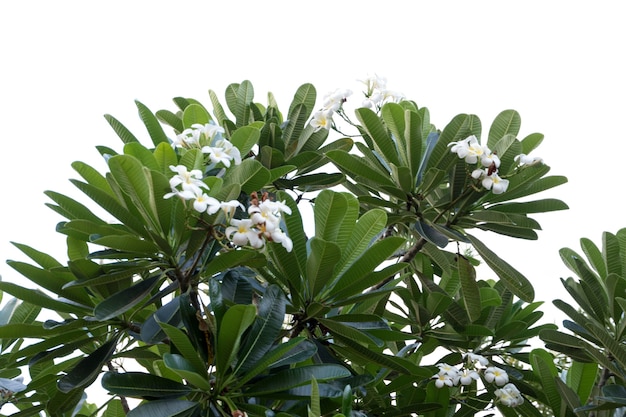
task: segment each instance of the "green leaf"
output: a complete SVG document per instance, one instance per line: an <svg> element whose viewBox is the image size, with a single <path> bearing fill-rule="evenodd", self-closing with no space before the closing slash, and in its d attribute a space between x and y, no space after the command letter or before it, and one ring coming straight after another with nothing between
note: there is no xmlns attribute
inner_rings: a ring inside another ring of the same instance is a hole
<svg viewBox="0 0 626 417"><path fill-rule="evenodd" d="M326 241L332 242L337 240L337 236L342 228L344 217L348 211L348 202L346 195L328 190L324 190L319 194L315 200L314 218L315 224L315 236Z"/></svg>
<svg viewBox="0 0 626 417"><path fill-rule="evenodd" d="M159 232L162 232L158 223L154 192L149 171L134 157L127 155L117 155L110 158L108 162L113 177L122 190L126 193L138 210L149 227Z"/></svg>
<svg viewBox="0 0 626 417"><path fill-rule="evenodd" d="M457 254L457 266L461 284L462 292L461 297L466 310L469 317L472 322L476 321L481 316L482 307L479 288L476 282L476 272L474 268L467 259L459 254Z"/></svg>
<svg viewBox="0 0 626 417"><path fill-rule="evenodd" d="M549 405L556 415L559 415L562 406L563 406L561 397L558 389L556 385L555 379L558 378L556 366L554 365L552 356L547 351L540 349L536 349L531 352L530 357L533 368L533 372L538 376L541 382L541 386L542 392L545 396Z"/></svg>
<svg viewBox="0 0 626 417"><path fill-rule="evenodd" d="M341 250L339 246L332 242L326 241L316 236L309 240L310 250L309 256L307 260L306 282L309 284L310 292L313 296L320 293L324 287L332 277L336 265L341 255Z"/></svg>
<svg viewBox="0 0 626 417"><path fill-rule="evenodd" d="M521 142L522 148L522 153L528 154L539 146L544 139L544 135L540 133L533 133L524 138Z"/></svg>
<svg viewBox="0 0 626 417"><path fill-rule="evenodd" d="M176 133L180 134L184 129L182 121L179 114L176 114L168 110L158 110L155 114L158 120L168 125L174 129Z"/></svg>
<svg viewBox="0 0 626 417"><path fill-rule="evenodd" d="M252 324L255 320L256 314L256 309L254 305L243 305L239 304L231 307L227 310L218 326L218 332L216 352L216 363L218 375L224 376L232 365L235 358L238 354L242 335Z"/></svg>
<svg viewBox="0 0 626 417"><path fill-rule="evenodd" d="M245 157L249 153L253 146L257 144L260 136L260 131L258 128L250 126L245 126L236 130L232 135L230 139L230 142L239 149L242 157Z"/></svg>
<svg viewBox="0 0 626 417"><path fill-rule="evenodd" d="M184 109L182 117L183 128L190 128L194 124L199 124L204 125L208 123L211 119L210 115L202 105L196 104L194 103L189 105Z"/></svg>
<svg viewBox="0 0 626 417"><path fill-rule="evenodd" d="M82 389L93 383L106 363L109 361L115 350L121 333L117 333L113 337L90 354L79 361L70 372L65 375L58 381L57 386L59 390L64 393L68 393L73 390Z"/></svg>
<svg viewBox="0 0 626 417"><path fill-rule="evenodd" d="M580 403L585 403L591 394L593 389L598 371L598 364L594 363L586 363L575 361L573 361L566 373L566 382L568 387L572 388L578 397Z"/></svg>
<svg viewBox="0 0 626 417"><path fill-rule="evenodd" d="M154 145L155 146L162 142L169 143L169 141L161 126L161 125L155 115L144 105L140 101L135 101L137 107L139 112L139 115L147 130Z"/></svg>
<svg viewBox="0 0 626 417"><path fill-rule="evenodd" d="M496 273L506 287L515 295L527 302L532 302L534 298L534 290L531 283L522 274L500 258L483 243L472 235L466 234L475 249L488 266Z"/></svg>
<svg viewBox="0 0 626 417"><path fill-rule="evenodd" d="M392 187L396 186L388 175L364 162L360 157L350 154L343 150L330 150L326 155L337 167L351 176L356 179L365 178L382 185L387 185Z"/></svg>
<svg viewBox="0 0 626 417"><path fill-rule="evenodd" d="M179 354L175 354L165 353L163 356L164 364L178 375L189 383L205 391L211 391L212 387L208 380L208 376L206 371L199 373L189 361Z"/></svg>
<svg viewBox="0 0 626 417"><path fill-rule="evenodd" d="M137 138L120 122L115 118L109 114L105 114L104 116L106 120L115 132L124 143L139 142Z"/></svg>
<svg viewBox="0 0 626 417"><path fill-rule="evenodd" d="M12 283L0 281L0 291L3 291L21 300L53 311L83 315L91 313L91 308L87 306L81 305L74 302L68 302L52 298L38 289L31 289Z"/></svg>
<svg viewBox="0 0 626 417"><path fill-rule="evenodd" d="M154 153L154 157L157 162L159 168L158 171L165 175L169 177L173 175L173 173L169 167L178 165L178 159L175 150L170 144L162 143L155 148Z"/></svg>
<svg viewBox="0 0 626 417"><path fill-rule="evenodd" d="M122 396L147 399L166 398L177 398L186 395L192 391L189 387L179 382L155 375L138 372L127 372L123 373L111 372L105 372L102 377L102 386L112 393Z"/></svg>
<svg viewBox="0 0 626 417"><path fill-rule="evenodd" d="M186 417L192 415L194 411L201 406L196 402L184 400L172 399L163 399L165 400L160 400L145 402L140 405L129 412L126 417Z"/></svg>
<svg viewBox="0 0 626 417"><path fill-rule="evenodd" d="M245 392L247 396L260 396L288 390L288 389L307 384L313 379L320 381L326 381L343 378L351 376L350 372L344 367L340 365L330 364L322 364L318 365L312 365L288 369L266 378L264 378L257 383L253 385Z"/></svg>
<svg viewBox="0 0 626 417"><path fill-rule="evenodd" d="M338 291L351 286L362 277L367 275L371 272L400 248L405 242L404 238L398 237L391 237L378 241L361 254L355 261L338 275L335 279L333 291ZM332 291L328 296L333 297Z"/></svg>
<svg viewBox="0 0 626 417"><path fill-rule="evenodd" d="M317 350L314 344L303 337L291 338L286 342L279 344L268 352L255 366L239 377L234 381L233 390L243 386L250 380L271 368L288 365L300 362L310 358Z"/></svg>
<svg viewBox="0 0 626 417"><path fill-rule="evenodd" d="M265 187L270 177L270 173L268 169L263 166L260 162L254 159L245 159L242 163L230 168L229 173L224 182L225 185L236 183L237 184L241 184L241 190L249 194L254 191L257 191Z"/></svg>
<svg viewBox="0 0 626 417"><path fill-rule="evenodd" d="M521 119L519 113L514 110L506 110L498 114L490 127L487 145L490 149L494 149L497 142L503 137L508 134L515 136L518 135L521 124Z"/></svg>
<svg viewBox="0 0 626 417"><path fill-rule="evenodd" d="M489 210L493 210L504 213L517 213L521 214L542 213L554 211L565 210L569 208L565 203L560 200L554 199L544 199L525 202L513 202L495 205L488 208Z"/></svg>
<svg viewBox="0 0 626 417"><path fill-rule="evenodd" d="M125 417L126 415L121 399L112 399L108 404L102 416L103 417Z"/></svg>
<svg viewBox="0 0 626 417"><path fill-rule="evenodd" d="M354 112L373 141L375 151L380 155L384 157L387 163L391 163L397 166L401 165L399 159L397 145L389 135L385 126L377 114L368 108L359 108Z"/></svg>
<svg viewBox="0 0 626 417"><path fill-rule="evenodd" d="M101 321L105 321L118 316L128 311L134 307L150 294L152 290L163 277L159 274L149 278L143 279L131 287L125 289L113 295L99 303L94 310L94 314L95 318Z"/></svg>
<svg viewBox="0 0 626 417"><path fill-rule="evenodd" d="M261 300L258 305L258 316L254 323L243 340L243 343L238 355L238 361L237 368L235 373L242 374L256 365L256 363L262 359L274 344L281 330L285 314L287 301L283 292L277 285L270 285L266 290Z"/></svg>
<svg viewBox="0 0 626 417"><path fill-rule="evenodd" d="M305 83L298 88L295 94L287 114L288 118L292 118L292 115L298 105L302 104L311 111L314 108L316 99L316 90L313 84Z"/></svg>

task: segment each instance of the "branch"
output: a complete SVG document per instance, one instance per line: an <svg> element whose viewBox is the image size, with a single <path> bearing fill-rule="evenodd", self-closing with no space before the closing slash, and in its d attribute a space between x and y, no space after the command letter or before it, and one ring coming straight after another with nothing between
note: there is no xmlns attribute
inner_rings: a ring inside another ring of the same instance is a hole
<svg viewBox="0 0 626 417"><path fill-rule="evenodd" d="M399 262L403 262L410 263L421 250L427 242L425 238L421 237L402 257ZM379 283L372 287L367 292L377 290L381 288L393 279L393 276L390 276Z"/></svg>

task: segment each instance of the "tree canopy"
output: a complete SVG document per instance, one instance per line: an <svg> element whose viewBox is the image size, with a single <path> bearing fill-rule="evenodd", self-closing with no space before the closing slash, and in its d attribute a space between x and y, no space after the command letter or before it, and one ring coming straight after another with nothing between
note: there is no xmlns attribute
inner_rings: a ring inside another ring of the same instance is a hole
<svg viewBox="0 0 626 417"><path fill-rule="evenodd" d="M601 250L588 240L581 241L588 260L566 248L561 257L579 278L564 279L564 286L583 311L558 300L554 303L570 317L566 333L541 321L542 313L531 282L479 238L475 230L497 233L501 238L536 239L540 226L534 215L568 208L562 201L535 195L567 182L540 158L531 155L544 139L542 133L521 134L521 117L515 110L503 110L484 132L478 115L459 114L441 129L433 125L428 109L387 88L382 77L366 78L363 99L354 99L350 90L338 89L319 100L313 84L300 85L284 113L270 92L265 104L257 103L249 80L229 85L222 98L210 89L208 106L192 98L174 97L175 109L152 112L144 103L135 102L146 132L137 136L111 115L104 116L122 142L120 147L97 146L109 169L102 173L80 160L71 164L80 178L70 180L82 194L77 198L48 190L49 207L63 218L55 230L66 237L68 259L61 261L27 244L14 243L31 261L8 260L10 266L37 287L32 289L10 282L0 282L0 291L11 296L0 314L0 404L13 407L15 416L127 415L132 417L209 416L472 416L482 411L510 416L577 415L588 410L611 410L626 404L623 379L626 356L621 343L624 331L626 235L605 233ZM109 394L106 399L87 398L84 390L96 382ZM480 279L476 267L482 262L498 279ZM547 349L532 348L528 341L541 335ZM348 111L352 99L364 103Z"/></svg>

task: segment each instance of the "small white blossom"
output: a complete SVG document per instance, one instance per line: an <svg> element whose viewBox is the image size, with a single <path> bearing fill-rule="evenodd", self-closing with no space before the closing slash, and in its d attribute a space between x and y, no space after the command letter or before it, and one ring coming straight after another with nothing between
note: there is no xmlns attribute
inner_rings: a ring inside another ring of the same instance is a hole
<svg viewBox="0 0 626 417"><path fill-rule="evenodd" d="M532 157L525 154L519 154L521 155L517 155L514 159L519 165L533 165L539 163L543 161L542 158L538 157Z"/></svg>
<svg viewBox="0 0 626 417"><path fill-rule="evenodd" d="M482 181L482 184L485 189L490 190L495 194L500 194L504 193L507 189L509 184L509 180L503 179L496 174L498 173L493 173L493 174L485 176Z"/></svg>
<svg viewBox="0 0 626 417"><path fill-rule="evenodd" d="M507 372L499 368L493 366L486 368L484 375L485 380L489 383L494 383L498 386L503 386L509 382L509 378Z"/></svg>
<svg viewBox="0 0 626 417"><path fill-rule="evenodd" d="M454 384L453 380L451 376L445 373L440 373L433 375L432 379L435 379L435 385L437 388L441 388L445 385L446 386L452 387Z"/></svg>
<svg viewBox="0 0 626 417"><path fill-rule="evenodd" d="M498 389L494 392L496 396L498 401L504 405L509 407L513 407L523 404L524 400L519 390L512 383L508 383L502 388Z"/></svg>
<svg viewBox="0 0 626 417"><path fill-rule="evenodd" d="M195 195L202 193L202 189L210 189L202 180L202 172L196 169L189 171L184 165L173 166L169 166L170 170L177 174L171 178L169 182L172 192L165 194L164 198L169 198L175 195L177 195L185 199L189 199L194 198ZM179 185L183 189L178 189Z"/></svg>
<svg viewBox="0 0 626 417"><path fill-rule="evenodd" d="M338 89L329 93L324 96L323 107L323 111L331 110L332 111L338 111L350 95L352 95L352 91L347 89Z"/></svg>
<svg viewBox="0 0 626 417"><path fill-rule="evenodd" d="M254 229L254 223L249 219L231 219L230 224L232 226L227 227L225 231L226 236L235 244L239 246L245 246L249 245L255 248L260 248L264 246L264 240L259 235L259 231Z"/></svg>
<svg viewBox="0 0 626 417"><path fill-rule="evenodd" d="M220 206L226 216L231 217L233 216L237 208L239 208L243 211L245 209L243 205L239 201L235 200L231 200L229 201L220 203Z"/></svg>
<svg viewBox="0 0 626 417"><path fill-rule="evenodd" d="M481 355L473 353L474 352L469 352L465 354L466 361L467 360L473 363L477 362L481 365L486 367L489 363L488 359Z"/></svg>
<svg viewBox="0 0 626 417"><path fill-rule="evenodd" d="M440 363L436 365L439 369L439 373L444 373L451 376L455 377L459 372L459 369L454 366L450 365L446 363Z"/></svg>
<svg viewBox="0 0 626 417"><path fill-rule="evenodd" d="M479 379L479 375L476 371L467 369L463 369L465 370L460 371L456 378L457 378L455 382L460 382L461 385L469 385L474 381Z"/></svg>
<svg viewBox="0 0 626 417"><path fill-rule="evenodd" d="M206 193L202 192L195 195L193 206L195 210L201 213L206 212L209 214L213 214L217 212L221 207L220 202L216 199L207 195Z"/></svg>
<svg viewBox="0 0 626 417"><path fill-rule="evenodd" d="M13 396L15 393L23 391L27 389L27 386L23 384L23 377L20 376L14 379L0 378L0 399L7 399Z"/></svg>
<svg viewBox="0 0 626 417"><path fill-rule="evenodd" d="M317 131L324 129L329 129L332 125L332 120L333 110L321 110L314 113L313 117L310 122L310 125Z"/></svg>
<svg viewBox="0 0 626 417"><path fill-rule="evenodd" d="M451 152L456 153L460 159L465 159L465 163L473 164L477 163L480 158L482 160L484 154L491 155L491 151L485 146L481 146L476 136L472 135L462 141L452 142L447 146L451 147Z"/></svg>

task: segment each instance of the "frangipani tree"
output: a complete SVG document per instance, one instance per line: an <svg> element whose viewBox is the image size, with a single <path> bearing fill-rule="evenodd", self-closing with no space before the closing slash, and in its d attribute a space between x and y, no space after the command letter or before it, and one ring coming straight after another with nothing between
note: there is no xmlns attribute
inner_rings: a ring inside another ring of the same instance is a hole
<svg viewBox="0 0 626 417"><path fill-rule="evenodd" d="M41 289L34 290L0 281L0 289L25 303L58 313L59 319L0 327L3 348L0 365L7 369L23 369L26 388L7 397L23 416L41 413L58 416L94 413L93 406L84 402L84 390L98 380L111 397L99 406L105 415L156 416L343 416L470 415L497 407L504 415L541 415L537 407L546 403L540 380L529 366L540 352L526 352L527 340L555 326L537 324L541 316L531 283L471 232L474 228L517 238L536 239L539 225L530 215L567 208L559 199L533 199L534 195L566 182L563 176L548 176L549 168L541 159L528 156L543 140L541 133L519 138L521 116L509 109L498 115L484 136L478 116L459 114L441 130L431 124L429 110L387 89L383 78L366 79L363 105L349 112L350 90L336 90L318 105L315 87L307 83L298 88L286 113L282 113L271 92L265 105L255 102L252 84L246 81L227 87L224 102L211 90L209 107L191 98L174 98L177 109L153 112L137 101L137 107L148 134L140 139L110 114L105 117L124 144L120 149L97 147L109 167L104 174L82 162L72 164L80 178L71 180L87 202L48 190L49 206L63 217L56 230L67 237L67 261L61 262L26 244L15 244L33 263L9 260L9 265ZM480 257L500 279L481 280L475 275ZM95 215L90 206L99 207L106 216Z"/></svg>

